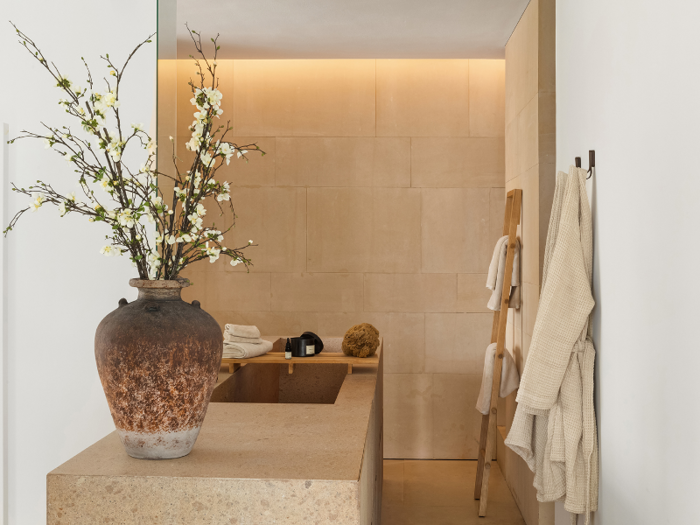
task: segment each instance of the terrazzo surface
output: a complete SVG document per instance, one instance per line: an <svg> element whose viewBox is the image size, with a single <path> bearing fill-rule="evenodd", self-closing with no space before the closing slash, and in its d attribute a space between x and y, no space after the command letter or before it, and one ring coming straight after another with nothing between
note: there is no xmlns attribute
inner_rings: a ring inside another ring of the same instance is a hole
<svg viewBox="0 0 700 525"><path fill-rule="evenodd" d="M377 387L377 366L359 364L345 380L334 404L232 403L211 403L197 442L189 456L173 460L153 461L133 459L125 453L115 432L110 434L47 475L47 523L51 525L111 523L132 524L228 524L247 525L270 524L313 524L356 525L360 523L360 476L372 405Z"/></svg>

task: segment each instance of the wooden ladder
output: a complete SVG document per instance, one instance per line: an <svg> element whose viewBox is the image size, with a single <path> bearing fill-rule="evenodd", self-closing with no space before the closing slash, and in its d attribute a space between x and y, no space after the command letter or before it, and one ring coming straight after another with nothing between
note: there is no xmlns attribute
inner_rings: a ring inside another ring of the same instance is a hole
<svg viewBox="0 0 700 525"><path fill-rule="evenodd" d="M479 509L479 516L483 518L486 514L488 497L489 479L496 437L497 425L497 405L500 391L501 377L505 347L505 340L512 272L516 243L517 227L520 222L522 195L522 189L508 191L505 212L503 235L509 235L500 311L494 312L491 339L491 343L497 343L496 358L494 364L493 381L491 393L489 414L482 417L478 463L474 495L475 500L480 500Z"/></svg>

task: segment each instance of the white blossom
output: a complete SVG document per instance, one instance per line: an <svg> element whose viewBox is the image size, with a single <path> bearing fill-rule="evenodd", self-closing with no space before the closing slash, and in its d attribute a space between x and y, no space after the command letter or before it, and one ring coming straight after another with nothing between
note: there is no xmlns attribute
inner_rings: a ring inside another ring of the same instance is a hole
<svg viewBox="0 0 700 525"><path fill-rule="evenodd" d="M178 199L184 202L185 199L187 195L187 190L180 188L176 186L174 189L175 194Z"/></svg>
<svg viewBox="0 0 700 525"><path fill-rule="evenodd" d="M202 151L200 155L200 158L203 165L208 168L211 167L214 160L211 155L207 152L206 151Z"/></svg>
<svg viewBox="0 0 700 525"><path fill-rule="evenodd" d="M217 201L221 202L222 201L228 201L230 198L230 187L228 182L224 182L222 185L222 189L221 190L217 195Z"/></svg>
<svg viewBox="0 0 700 525"><path fill-rule="evenodd" d="M117 216L117 219L120 225L126 228L130 229L134 227L135 223L134 217L133 217L131 209L126 208L126 209L120 211Z"/></svg>
<svg viewBox="0 0 700 525"><path fill-rule="evenodd" d="M33 200L31 204L32 212L36 212L42 205L44 201L44 196L38 193L33 193L32 196Z"/></svg>
<svg viewBox="0 0 700 525"><path fill-rule="evenodd" d="M209 243L207 241L206 246L206 248L203 248L202 251L204 253L209 257L210 261L210 263L213 263L219 258L221 250L214 246L215 247L209 247Z"/></svg>
<svg viewBox="0 0 700 525"><path fill-rule="evenodd" d="M115 247L110 245L105 245L100 251L100 253L106 256L119 256L123 253L119 249Z"/></svg>

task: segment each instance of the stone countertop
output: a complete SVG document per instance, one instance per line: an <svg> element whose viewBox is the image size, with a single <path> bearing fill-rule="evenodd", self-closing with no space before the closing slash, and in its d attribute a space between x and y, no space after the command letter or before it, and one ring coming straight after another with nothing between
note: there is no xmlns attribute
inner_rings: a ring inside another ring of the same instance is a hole
<svg viewBox="0 0 700 525"><path fill-rule="evenodd" d="M357 365L343 383L335 404L216 403L211 403L196 444L188 456L178 459L157 461L132 459L125 452L115 431L51 472L47 476L76 476L198 478L224 478L228 479L357 481L360 476L365 442L376 385L378 367L369 365Z"/></svg>

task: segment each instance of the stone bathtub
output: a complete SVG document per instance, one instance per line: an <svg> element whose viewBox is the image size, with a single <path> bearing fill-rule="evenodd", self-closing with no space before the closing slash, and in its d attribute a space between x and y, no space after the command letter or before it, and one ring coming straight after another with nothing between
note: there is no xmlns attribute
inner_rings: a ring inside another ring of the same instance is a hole
<svg viewBox="0 0 700 525"><path fill-rule="evenodd" d="M228 525L297 524L380 525L382 471L382 357L377 365L356 365L351 376L344 365L298 365L290 376L285 365L246 364L231 374L222 371L197 442L189 455L180 459L155 461L133 459L125 453L114 431L47 475L47 523L72 525L103 523L140 524L224 524ZM325 351L339 350L339 346L329 339Z"/></svg>

